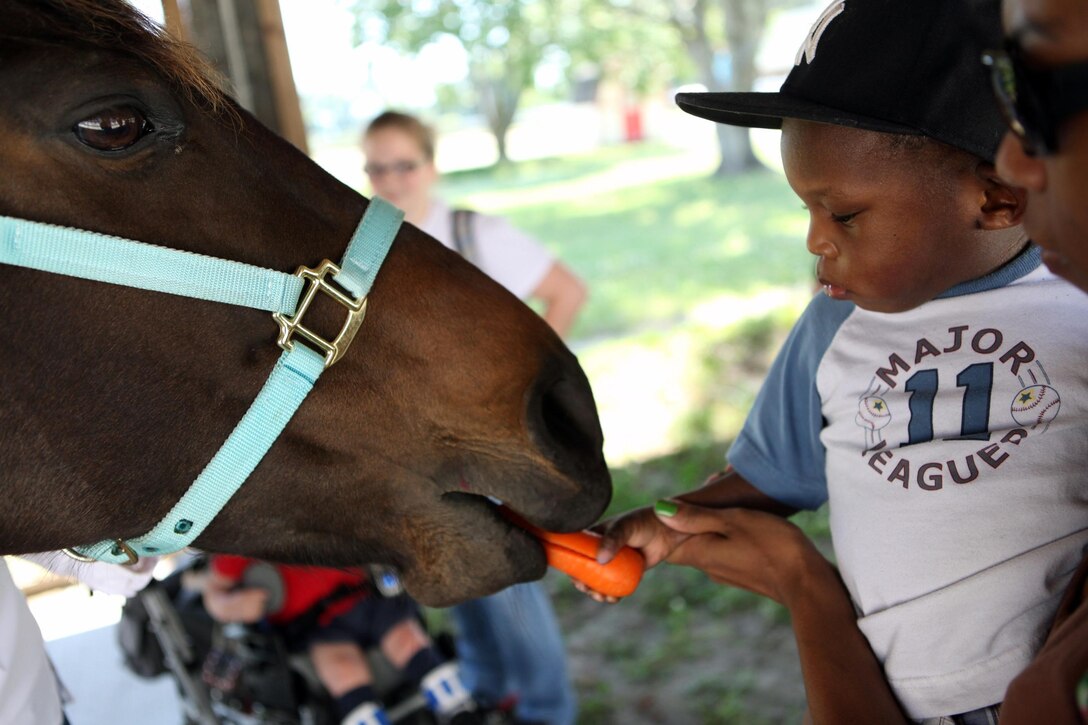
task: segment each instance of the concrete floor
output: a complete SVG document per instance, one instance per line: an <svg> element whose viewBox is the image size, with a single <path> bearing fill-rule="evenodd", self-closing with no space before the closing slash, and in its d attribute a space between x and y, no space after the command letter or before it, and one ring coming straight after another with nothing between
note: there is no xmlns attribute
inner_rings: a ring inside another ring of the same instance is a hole
<svg viewBox="0 0 1088 725"><path fill-rule="evenodd" d="M142 679L124 668L116 632L124 597L92 593L82 584L51 589L29 596L28 602L46 642L46 648L61 681L71 697L64 710L71 725L181 725L183 717L174 682L167 674L154 679ZM40 572L16 564L13 568L26 586Z"/></svg>
<svg viewBox="0 0 1088 725"><path fill-rule="evenodd" d="M174 682L167 674L153 679L141 679L123 667L120 649L117 644L116 625L109 625L47 642L47 650L62 682L73 699L64 707L70 725L181 725L182 717Z"/></svg>

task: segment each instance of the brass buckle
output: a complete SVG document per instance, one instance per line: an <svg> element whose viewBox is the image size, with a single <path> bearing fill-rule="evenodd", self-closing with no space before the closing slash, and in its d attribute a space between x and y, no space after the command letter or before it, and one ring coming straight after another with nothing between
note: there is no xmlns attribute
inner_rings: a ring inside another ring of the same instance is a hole
<svg viewBox="0 0 1088 725"><path fill-rule="evenodd" d="M286 351L292 350L294 343L292 335L297 333L324 354L326 369L340 359L349 347L365 316L367 301L365 296L358 301L351 299L325 279L330 273L334 276L339 274L341 269L326 258L316 269L300 266L295 274L308 284L293 317L273 312L273 317L281 329L277 344ZM347 309L347 318L337 337L329 342L302 324L302 318L320 290Z"/></svg>

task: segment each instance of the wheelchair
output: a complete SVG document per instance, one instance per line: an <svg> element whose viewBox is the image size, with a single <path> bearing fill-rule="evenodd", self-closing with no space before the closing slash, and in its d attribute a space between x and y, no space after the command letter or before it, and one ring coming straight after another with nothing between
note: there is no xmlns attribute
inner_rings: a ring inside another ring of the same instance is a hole
<svg viewBox="0 0 1088 725"><path fill-rule="evenodd" d="M124 605L118 636L127 669L146 679L168 673L177 684L184 725L340 725L332 699L323 687L306 653L289 651L282 633L264 623L250 625L217 623L203 607L202 578L207 567L207 558L197 555L161 581L156 580ZM398 725L436 725L423 695L390 665L376 647L366 652L374 680L373 686L384 705L389 721ZM270 609L276 609L276 596L282 596L282 585L273 567L254 566L242 583L246 586L262 586L270 590ZM453 657L453 637L444 632L431 635L443 655ZM379 597L389 583L380 572L376 578Z"/></svg>

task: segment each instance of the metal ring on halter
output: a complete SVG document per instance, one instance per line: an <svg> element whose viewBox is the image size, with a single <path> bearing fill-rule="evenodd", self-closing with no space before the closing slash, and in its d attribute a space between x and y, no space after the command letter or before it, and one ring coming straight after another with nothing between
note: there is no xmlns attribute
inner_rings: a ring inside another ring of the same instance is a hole
<svg viewBox="0 0 1088 725"><path fill-rule="evenodd" d="M60 551L70 558L76 561L86 563L93 563L97 561L96 559L82 555L74 549L69 548L65 548Z"/></svg>
<svg viewBox="0 0 1088 725"><path fill-rule="evenodd" d="M123 554L128 557L128 561L121 563L122 566L133 566L139 562L139 556L123 539L114 539L114 547L117 551L117 555ZM64 554L77 561L85 563L96 563L98 560L94 558L85 556L73 549L69 548L61 549Z"/></svg>

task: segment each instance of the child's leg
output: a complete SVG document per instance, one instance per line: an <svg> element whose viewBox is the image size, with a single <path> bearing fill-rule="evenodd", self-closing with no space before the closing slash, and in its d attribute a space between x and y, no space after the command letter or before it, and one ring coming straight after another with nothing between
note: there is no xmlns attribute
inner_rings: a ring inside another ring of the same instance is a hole
<svg viewBox="0 0 1088 725"><path fill-rule="evenodd" d="M456 662L446 662L420 624L414 616L392 626L381 639L381 648L389 662L411 682L419 683L435 710L441 714L459 709L472 704L471 697L461 681Z"/></svg>
<svg viewBox="0 0 1088 725"><path fill-rule="evenodd" d="M403 672L407 680L419 684L431 707L443 722L461 713L471 713L477 708L461 679L457 662L446 662L420 624L416 604L407 597L393 597L376 601L373 606L375 630L379 635L380 647L392 666Z"/></svg>
<svg viewBox="0 0 1088 725"><path fill-rule="evenodd" d="M403 670L419 652L430 650L436 659L436 666L443 661L440 655L434 650L432 642L429 636L422 628L418 620L414 616L394 624L380 639L380 646L383 653L393 667L399 671Z"/></svg>
<svg viewBox="0 0 1088 725"><path fill-rule="evenodd" d="M361 649L353 642L318 641L310 644L309 653L318 677L330 695L334 698L338 713L345 725L386 725L387 721L374 693L370 668Z"/></svg>

